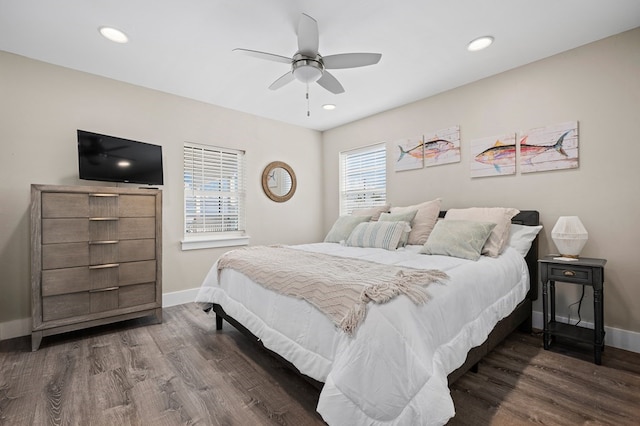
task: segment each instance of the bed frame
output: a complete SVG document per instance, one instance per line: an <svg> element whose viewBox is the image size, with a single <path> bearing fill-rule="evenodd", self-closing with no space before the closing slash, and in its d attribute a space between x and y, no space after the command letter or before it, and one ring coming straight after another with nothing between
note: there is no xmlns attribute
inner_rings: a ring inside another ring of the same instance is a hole
<svg viewBox="0 0 640 426"><path fill-rule="evenodd" d="M448 376L448 383L452 383L468 371L477 372L479 361L510 334L518 328L529 333L532 328L532 302L538 298L538 269L537 265L538 255L538 237L536 237L525 259L530 273L530 289L525 298L514 310L509 316L498 322L484 343L470 350L464 364ZM226 313L220 305L213 304L207 311L212 309L216 315L216 330L222 330L223 320L228 322L242 333L261 346L294 370L317 388L321 389L324 384L301 373L288 361L276 353L264 347L261 341L240 323ZM512 219L512 223L532 226L539 225L539 211L526 210L521 212ZM440 211L440 217L444 217L446 211Z"/></svg>

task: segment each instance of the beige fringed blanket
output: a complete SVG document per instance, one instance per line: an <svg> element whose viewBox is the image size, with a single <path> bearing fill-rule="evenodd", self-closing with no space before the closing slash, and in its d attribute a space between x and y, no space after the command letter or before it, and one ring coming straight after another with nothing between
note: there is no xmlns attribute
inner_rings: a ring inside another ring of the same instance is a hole
<svg viewBox="0 0 640 426"><path fill-rule="evenodd" d="M347 258L277 246L254 246L228 252L218 260L218 276L223 268L231 268L242 273L260 285L285 295L292 296L306 300L326 315L345 332L351 334L365 318L367 302L384 303L401 294L405 294L416 304L423 304L429 299L425 287L434 282L448 279L448 274L437 270L422 270L381 264L358 259Z"/></svg>

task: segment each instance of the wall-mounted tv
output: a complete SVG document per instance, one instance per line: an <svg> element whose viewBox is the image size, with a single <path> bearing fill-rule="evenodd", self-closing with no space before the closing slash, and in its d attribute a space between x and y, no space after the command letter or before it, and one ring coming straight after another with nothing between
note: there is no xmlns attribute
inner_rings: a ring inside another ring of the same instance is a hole
<svg viewBox="0 0 640 426"><path fill-rule="evenodd" d="M134 183L152 185L163 185L162 146L110 136L94 133L77 129L78 143L79 178L87 180Z"/></svg>

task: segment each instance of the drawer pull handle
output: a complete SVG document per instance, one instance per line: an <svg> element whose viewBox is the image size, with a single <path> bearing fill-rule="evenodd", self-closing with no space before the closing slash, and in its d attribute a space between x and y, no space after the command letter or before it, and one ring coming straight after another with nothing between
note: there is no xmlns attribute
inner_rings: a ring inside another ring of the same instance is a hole
<svg viewBox="0 0 640 426"><path fill-rule="evenodd" d="M100 289L90 290L89 293L95 293L102 292L111 291L119 289L118 285L113 287L104 288Z"/></svg>
<svg viewBox="0 0 640 426"><path fill-rule="evenodd" d="M95 265L89 266L89 269L97 269L112 268L119 267L119 264L117 263L113 263L115 264L109 264Z"/></svg>
<svg viewBox="0 0 640 426"><path fill-rule="evenodd" d="M576 275L575 271L569 270L565 270L563 273L564 276L570 277L574 277Z"/></svg>
<svg viewBox="0 0 640 426"><path fill-rule="evenodd" d="M91 221L117 221L120 219L117 217L92 217L88 219Z"/></svg>
<svg viewBox="0 0 640 426"><path fill-rule="evenodd" d="M117 194L99 193L90 193L89 195L93 197L117 197L120 195L118 194Z"/></svg>
<svg viewBox="0 0 640 426"><path fill-rule="evenodd" d="M97 245L112 244L116 244L120 241L116 240L110 240L106 241L106 240L104 241L90 241L89 244L92 245Z"/></svg>

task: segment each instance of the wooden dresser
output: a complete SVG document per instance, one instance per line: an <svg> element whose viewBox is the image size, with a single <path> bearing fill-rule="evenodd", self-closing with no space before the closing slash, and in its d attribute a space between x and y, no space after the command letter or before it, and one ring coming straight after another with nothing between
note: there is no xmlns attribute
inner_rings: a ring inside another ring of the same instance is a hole
<svg viewBox="0 0 640 426"><path fill-rule="evenodd" d="M155 189L73 186L31 185L31 271L32 293L32 350L37 350L43 337L74 330L153 314L159 323L162 318L162 191Z"/></svg>

